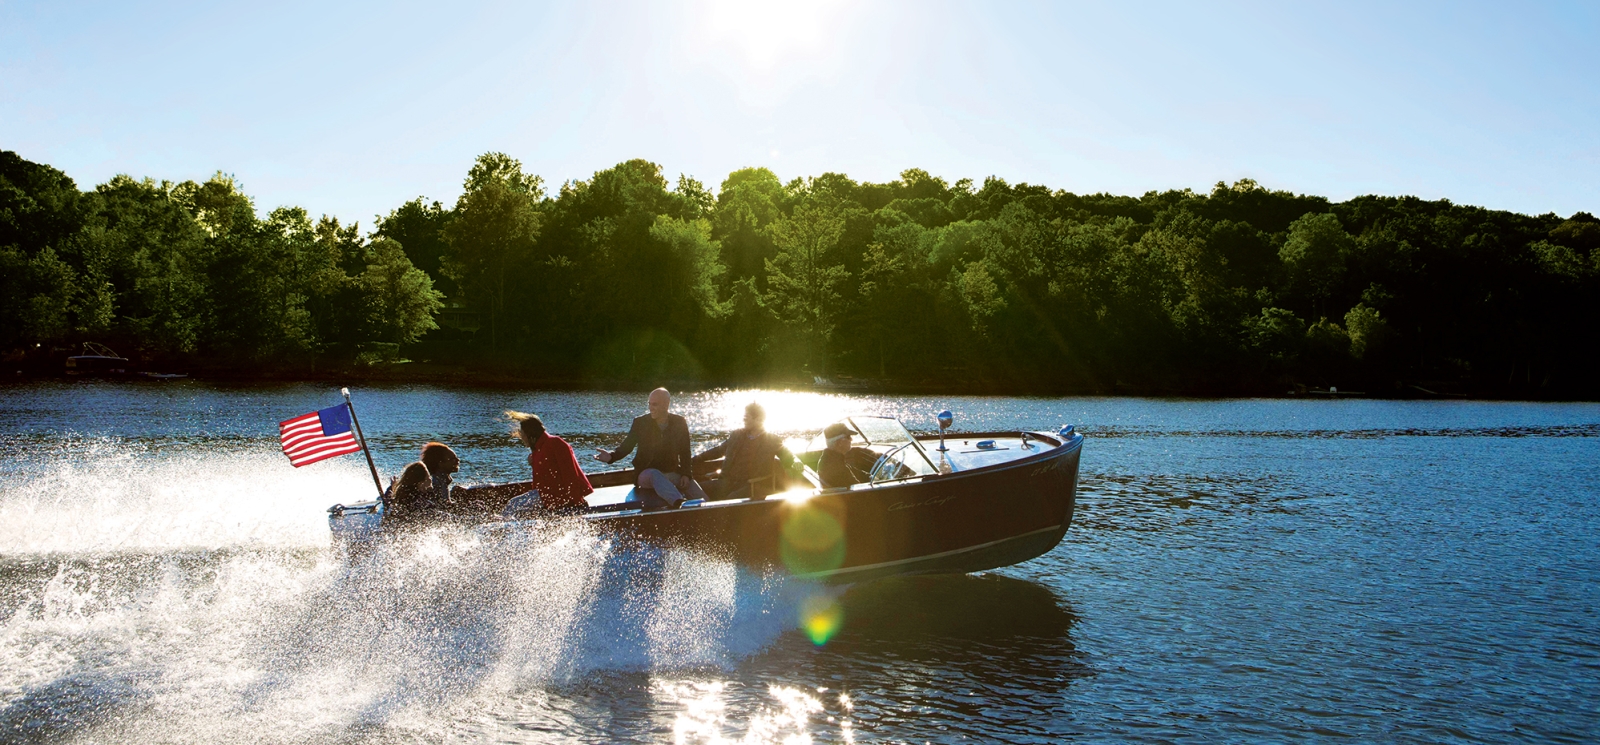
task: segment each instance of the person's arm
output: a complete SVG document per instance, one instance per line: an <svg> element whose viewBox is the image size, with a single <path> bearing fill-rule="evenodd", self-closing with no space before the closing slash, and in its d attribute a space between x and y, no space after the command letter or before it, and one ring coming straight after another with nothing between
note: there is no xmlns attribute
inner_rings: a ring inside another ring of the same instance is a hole
<svg viewBox="0 0 1600 745"><path fill-rule="evenodd" d="M722 443L696 455L691 459L695 462L703 462L716 459L723 456L726 452L729 444L732 440L732 437Z"/></svg>
<svg viewBox="0 0 1600 745"><path fill-rule="evenodd" d="M612 464L627 456L639 442L637 420L631 427L626 437L618 448L608 452L601 449L600 454L606 456L600 459L602 463Z"/></svg>
<svg viewBox="0 0 1600 745"><path fill-rule="evenodd" d="M780 441L775 455L782 467L792 472L797 471L799 467L799 462L796 456Z"/></svg>
<svg viewBox="0 0 1600 745"><path fill-rule="evenodd" d="M853 483L864 483L870 480L871 471L881 457L877 452L867 448L853 447L849 453L848 461Z"/></svg>
<svg viewBox="0 0 1600 745"><path fill-rule="evenodd" d="M805 465L785 446L781 445L776 455L780 467L788 474L790 478L804 480Z"/></svg>
<svg viewBox="0 0 1600 745"><path fill-rule="evenodd" d="M680 473L686 478L692 478L692 460L690 438L686 420L681 418L678 421L683 423L678 431L678 442L674 444L676 451L674 462L681 468Z"/></svg>
<svg viewBox="0 0 1600 745"><path fill-rule="evenodd" d="M528 459L532 474L530 482L533 490L543 494L548 485L550 468L546 454L539 451L544 447L543 442L535 444L535 449L530 451ZM549 438L540 437L541 441Z"/></svg>
<svg viewBox="0 0 1600 745"><path fill-rule="evenodd" d="M580 496L586 496L593 492L593 488L587 478L586 474L582 469L574 450L569 444L562 440L563 452L562 451L563 461L568 464L569 475L575 488L581 492Z"/></svg>

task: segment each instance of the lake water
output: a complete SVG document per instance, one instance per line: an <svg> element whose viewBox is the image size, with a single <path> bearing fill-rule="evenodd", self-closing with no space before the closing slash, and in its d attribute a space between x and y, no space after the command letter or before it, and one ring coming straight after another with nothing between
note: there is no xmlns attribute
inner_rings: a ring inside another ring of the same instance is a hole
<svg viewBox="0 0 1600 745"><path fill-rule="evenodd" d="M372 563L348 569L329 555L325 507L369 498L374 487L359 455L292 469L277 448L276 422L340 402L335 388L307 385L225 387L191 381L132 385L86 382L0 387L0 741L13 742L1171 742L1594 742L1600 730L1600 404L850 396L764 391L687 392L673 401L704 446L737 425L744 402L763 400L774 432L806 437L841 413L892 414L925 431L935 409L952 408L959 429L1053 429L1072 422L1087 436L1077 514L1067 539L1046 557L991 573L883 581L841 589L818 588L692 555L619 549L580 531L488 545L467 532L432 534ZM356 406L384 474L395 474L429 438L453 443L465 462L457 482L525 479L526 464L498 414L507 407L537 412L581 453L617 442L644 395L389 386L356 391ZM821 596L843 613L838 632L820 646L798 628L801 609Z"/></svg>

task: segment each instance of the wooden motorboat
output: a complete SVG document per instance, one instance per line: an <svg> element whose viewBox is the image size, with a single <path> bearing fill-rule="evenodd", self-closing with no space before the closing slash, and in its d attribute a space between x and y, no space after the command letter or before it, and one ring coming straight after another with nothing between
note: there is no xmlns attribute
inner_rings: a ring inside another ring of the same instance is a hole
<svg viewBox="0 0 1600 745"><path fill-rule="evenodd" d="M916 437L891 418L851 417L844 420L879 457L865 482L847 488L821 489L812 469L824 446L820 436L798 457L805 465L800 475L774 475L769 494L759 490L755 499L686 503L679 509L652 511L642 509L631 468L589 475L596 492L589 497L590 511L578 517L594 529L620 538L711 552L753 566L776 567L796 576L831 582L854 582L901 574L966 573L1016 564L1046 554L1060 542L1071 524L1083 438L1069 426L1058 432L994 432ZM330 526L338 542L355 545L382 535L382 506L376 502L330 508ZM454 510L484 517L498 512L510 498L532 487L524 482L457 490ZM491 521L494 530L517 529L518 521ZM697 477L711 476L719 464L714 462Z"/></svg>

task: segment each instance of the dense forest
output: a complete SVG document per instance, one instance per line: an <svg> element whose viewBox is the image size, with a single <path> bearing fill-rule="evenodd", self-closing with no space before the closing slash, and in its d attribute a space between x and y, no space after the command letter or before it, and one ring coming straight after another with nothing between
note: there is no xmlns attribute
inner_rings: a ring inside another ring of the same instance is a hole
<svg viewBox="0 0 1600 745"><path fill-rule="evenodd" d="M149 363L229 374L307 374L352 368L479 373L561 384L745 384L851 376L889 385L1025 392L1249 393L1334 385L1388 395L1426 390L1492 395L1593 397L1600 375L1600 221L1588 214L1530 216L1417 198L1365 196L1338 203L1240 181L1210 190L1083 195L995 178L950 182L913 168L891 183L865 183L834 173L784 182L766 167L734 171L714 190L687 176L670 184L657 164L634 159L553 190L505 154L488 153L471 166L454 206L417 198L378 218L369 230L287 206L262 215L233 178L176 183L119 176L86 192L55 168L0 151L0 351L15 369L45 369L89 340Z"/></svg>

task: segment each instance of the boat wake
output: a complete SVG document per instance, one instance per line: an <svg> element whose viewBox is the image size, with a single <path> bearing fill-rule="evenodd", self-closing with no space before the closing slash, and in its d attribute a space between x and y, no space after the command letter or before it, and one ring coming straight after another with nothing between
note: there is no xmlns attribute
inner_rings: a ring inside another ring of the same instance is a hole
<svg viewBox="0 0 1600 745"><path fill-rule="evenodd" d="M70 437L32 442L12 437L0 439L0 455L8 464L7 478L0 485L0 554L68 554L230 548L309 548L326 546L328 533L322 513L331 502L370 499L374 488L364 468L351 461L314 469L287 469L281 454L258 445L207 443L202 449L111 437Z"/></svg>
<svg viewBox="0 0 1600 745"><path fill-rule="evenodd" d="M291 484L240 515L191 509L194 495L236 482L246 496L279 479L261 479L252 453L221 455L200 474L177 463L109 453L84 468L37 468L0 494L0 604L0 740L19 741L285 742L451 738L476 719L504 715L505 704L606 677L726 670L794 628L807 589L797 583L698 554L651 548L624 548L573 524L496 535L444 527L380 546L362 560L347 564L327 549L326 527L314 534L281 511L318 512L328 499L307 506Z"/></svg>

